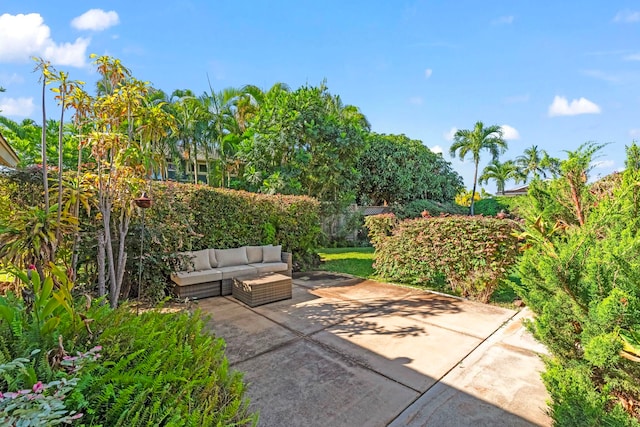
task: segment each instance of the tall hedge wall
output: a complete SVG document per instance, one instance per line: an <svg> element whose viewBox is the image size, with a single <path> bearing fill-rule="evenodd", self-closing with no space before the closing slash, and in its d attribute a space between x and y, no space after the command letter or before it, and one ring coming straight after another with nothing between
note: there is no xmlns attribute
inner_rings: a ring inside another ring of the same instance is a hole
<svg viewBox="0 0 640 427"><path fill-rule="evenodd" d="M431 217L399 221L391 214L366 217L366 224L369 229L371 241L375 249L375 269L378 274L389 279L412 284L422 284L431 288L446 287L463 296L486 302L502 280L506 277L511 266L515 264L518 252L518 241L513 232L519 229L518 223L508 220L494 218L461 216Z"/></svg>
<svg viewBox="0 0 640 427"><path fill-rule="evenodd" d="M294 258L303 259L315 248L320 231L319 220L319 204L315 199L303 196L266 195L233 190L220 189L199 185L155 182L152 186L153 207L146 211L148 226L161 228L169 227L168 232L163 233L163 245L168 251L196 250L207 248L230 248L245 245L282 244L284 250L293 252Z"/></svg>

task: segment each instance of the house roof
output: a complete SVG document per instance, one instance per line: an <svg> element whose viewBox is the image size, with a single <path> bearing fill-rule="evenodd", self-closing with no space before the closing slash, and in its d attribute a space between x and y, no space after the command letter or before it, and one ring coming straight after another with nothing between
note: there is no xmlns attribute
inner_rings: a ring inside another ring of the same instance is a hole
<svg viewBox="0 0 640 427"><path fill-rule="evenodd" d="M529 188L529 184L507 190L505 190L503 195L506 196L513 196L527 194Z"/></svg>
<svg viewBox="0 0 640 427"><path fill-rule="evenodd" d="M19 162L19 158L15 152L0 132L0 165L2 165L15 168Z"/></svg>

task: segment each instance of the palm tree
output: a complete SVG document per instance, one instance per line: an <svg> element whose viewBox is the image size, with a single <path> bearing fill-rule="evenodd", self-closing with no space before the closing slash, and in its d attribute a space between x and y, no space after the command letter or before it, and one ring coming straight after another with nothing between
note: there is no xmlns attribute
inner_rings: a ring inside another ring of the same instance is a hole
<svg viewBox="0 0 640 427"><path fill-rule="evenodd" d="M546 179L546 172L544 166L544 159L548 157L548 154L543 150L539 150L537 146L534 145L524 150L523 155L517 157L515 161L516 164L524 178L524 182L528 181L530 175L533 175L534 179L539 177L541 175Z"/></svg>
<svg viewBox="0 0 640 427"><path fill-rule="evenodd" d="M511 160L501 163L495 158L490 164L485 167L479 179L480 184L486 184L490 180L495 181L498 194L504 195L506 181L512 179L517 183L524 178L519 172L514 162Z"/></svg>
<svg viewBox="0 0 640 427"><path fill-rule="evenodd" d="M458 130L454 136L454 141L450 148L450 154L453 158L458 153L460 159L463 161L467 154L471 153L475 166L473 186L470 209L470 215L474 215L474 199L476 191L478 170L480 158L480 151L485 150L490 152L494 160L507 149L507 143L502 137L503 133L501 127L497 125L489 126L485 128L483 122L477 121L473 130Z"/></svg>

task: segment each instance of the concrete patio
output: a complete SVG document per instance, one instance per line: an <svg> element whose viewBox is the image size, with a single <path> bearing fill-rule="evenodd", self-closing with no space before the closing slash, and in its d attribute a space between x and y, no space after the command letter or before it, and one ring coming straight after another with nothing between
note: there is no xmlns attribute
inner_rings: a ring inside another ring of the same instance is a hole
<svg viewBox="0 0 640 427"><path fill-rule="evenodd" d="M260 426L515 426L550 425L552 421L545 415L547 395L539 376L543 365L538 355L546 350L531 338L520 323L529 311L518 312L423 291L323 272L294 276L293 299L250 308L230 296L205 299L198 302L198 307L212 317L207 326L227 342L227 356L232 367L245 373L252 410L260 411Z"/></svg>

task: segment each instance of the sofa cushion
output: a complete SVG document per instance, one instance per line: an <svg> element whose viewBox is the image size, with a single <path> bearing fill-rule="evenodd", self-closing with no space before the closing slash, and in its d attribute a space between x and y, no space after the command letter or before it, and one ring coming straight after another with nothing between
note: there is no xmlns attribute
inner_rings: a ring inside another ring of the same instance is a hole
<svg viewBox="0 0 640 427"><path fill-rule="evenodd" d="M207 270L187 272L181 272L173 273L171 276L172 281L181 286L185 286L202 283L218 281L222 280L222 272L212 269Z"/></svg>
<svg viewBox="0 0 640 427"><path fill-rule="evenodd" d="M211 248L213 249L208 249L209 259L210 266L213 268L215 268L218 266L218 262L216 258L216 254L215 249Z"/></svg>
<svg viewBox="0 0 640 427"><path fill-rule="evenodd" d="M223 280L237 277L244 276L256 275L258 271L257 268L244 264L246 265L241 265L222 267L217 268L222 274L222 278Z"/></svg>
<svg viewBox="0 0 640 427"><path fill-rule="evenodd" d="M187 252L184 253L185 256L190 257L186 267L186 271L196 271L207 270L211 268L209 261L208 249L203 250Z"/></svg>
<svg viewBox="0 0 640 427"><path fill-rule="evenodd" d="M246 246L246 248L248 263L261 263L263 258L263 255L262 246Z"/></svg>
<svg viewBox="0 0 640 427"><path fill-rule="evenodd" d="M231 266L244 265L248 264L247 254L245 246L240 248L226 249L215 249L215 255L218 263L217 267L226 267Z"/></svg>
<svg viewBox="0 0 640 427"><path fill-rule="evenodd" d="M276 246L263 246L263 256L262 263L278 262L282 262L281 255L281 251L282 247L281 244Z"/></svg>
<svg viewBox="0 0 640 427"><path fill-rule="evenodd" d="M256 268L258 273L259 274L263 273L280 272L288 270L288 264L281 262L272 262L268 263L254 263L248 264L252 267Z"/></svg>

